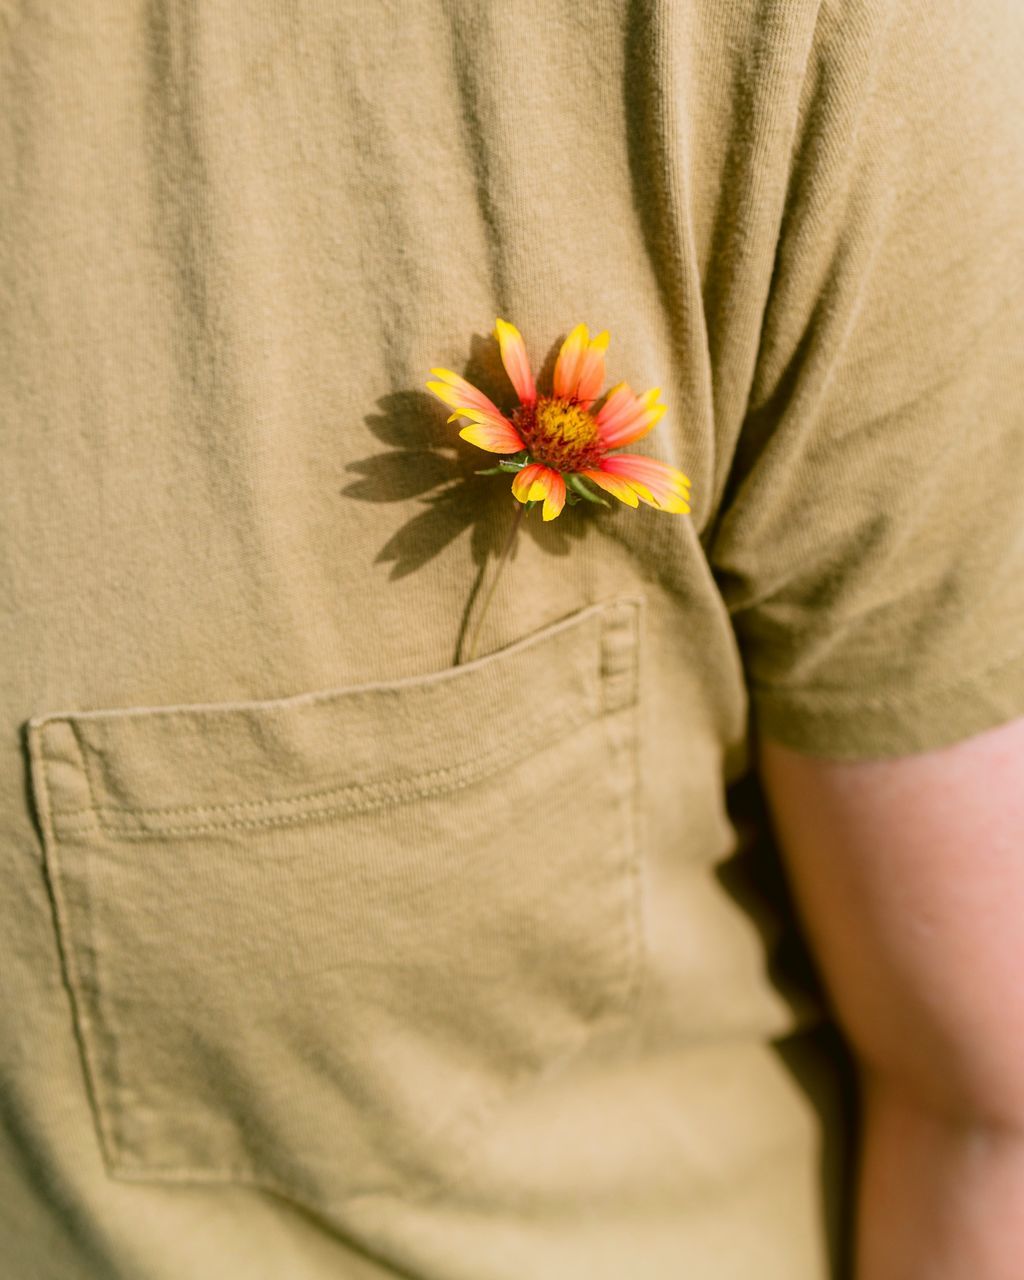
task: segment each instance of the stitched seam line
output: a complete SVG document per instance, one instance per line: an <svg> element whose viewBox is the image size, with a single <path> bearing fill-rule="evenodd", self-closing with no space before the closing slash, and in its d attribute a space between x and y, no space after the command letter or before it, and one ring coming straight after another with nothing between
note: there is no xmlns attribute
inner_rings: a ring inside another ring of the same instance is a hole
<svg viewBox="0 0 1024 1280"><path fill-rule="evenodd" d="M353 783L314 790L293 796L216 804L173 806L151 806L127 809L93 803L92 811L98 814L128 812L140 815L172 815L192 813L240 813L248 810L275 809L279 806L298 804L317 799L332 800L343 803L346 796L367 793L371 795L381 794L387 797L396 791L400 793L407 786L418 783L429 789L436 785L442 787L449 776L458 774L467 768L467 763L457 763L415 774L398 784L386 782ZM547 717L531 729L528 741L532 743L563 721L563 711ZM509 749L503 745L478 758L472 763L479 767L488 767L495 758L515 758L516 747L509 755ZM581 722L595 714L589 706L580 718L572 722ZM417 790L416 794L424 794L424 790Z"/></svg>
<svg viewBox="0 0 1024 1280"><path fill-rule="evenodd" d="M81 763L81 768L85 778L92 821L99 821L99 807L97 803L97 789L90 762L90 756L83 743L79 729L74 721L69 721Z"/></svg>
<svg viewBox="0 0 1024 1280"><path fill-rule="evenodd" d="M311 799L328 799L370 790L375 792L385 784L347 784L341 787L335 785L285 797L218 804L130 807L100 805L96 799L99 792L89 754L85 749L75 719L69 716L67 720L76 745L80 768L86 780L89 803L86 807L56 810L56 815L62 819L122 813L145 815L199 813L239 813L248 809L257 810L301 803ZM600 606L607 614L601 621L597 669L593 674L593 687L583 691L590 704L588 715L595 716L614 708L603 705L604 687L620 673L615 670L606 673L602 670L601 659L609 634L626 627L633 631L637 602L629 598L616 604L630 606L627 615L607 604ZM406 783L441 781L448 775L464 769L463 763L413 775ZM560 722L562 711L541 720L529 733L533 742ZM340 697L353 698L356 694L345 691L332 691L317 698L328 701ZM179 714L181 708L155 708L149 714ZM40 753L45 760L50 761L43 745L45 736L39 738ZM491 761L489 756L477 759L477 765L485 766ZM589 606L587 612L599 607Z"/></svg>
<svg viewBox="0 0 1024 1280"><path fill-rule="evenodd" d="M90 807L59 811L56 815L65 831L81 830L92 823L66 821L87 817L96 821L105 832L126 838L195 833L224 829L286 824L311 816L325 816L345 812L364 812L387 803L427 797L446 788L455 789L487 775L504 762L513 763L534 749L538 741L554 733L557 739L595 717L636 702L635 680L620 702L619 686L623 676L631 677L636 669L636 603L629 599L628 609L610 610L602 621L597 667L592 676L593 685L585 690L586 704L582 713L567 718L561 710L540 720L514 750L502 747L476 760L419 773L398 784L386 782L349 784L318 789L293 796L218 804L132 807L105 806L98 803L96 780L74 722L70 721L89 795ZM267 817L201 824L168 825L159 823L142 828L109 821L102 815L131 814L144 820L151 815L205 814L241 814L247 811L264 812ZM631 636L630 656L617 655L614 667L608 671L603 670L609 636L622 630ZM309 800L335 801L287 813L289 805L306 805Z"/></svg>
<svg viewBox="0 0 1024 1280"><path fill-rule="evenodd" d="M105 1095L106 1083L96 1056L92 1037L93 1025L82 995L83 989L69 910L65 897L63 869L59 855L60 839L55 826L49 765L55 762L45 754L42 733L29 734L29 748L34 774L38 773L38 812L43 839L44 865L53 909L57 943L63 973L69 994L76 1042L85 1077L87 1093L105 1161L110 1162L116 1150L115 1134L110 1123L110 1101Z"/></svg>
<svg viewBox="0 0 1024 1280"><path fill-rule="evenodd" d="M564 718L562 713L539 721L526 740L517 748L510 750L504 746L477 758L470 764L465 762L415 774L401 783L377 782L344 784L302 793L294 796L217 804L137 807L105 806L96 802L92 774L86 762L82 766L92 803L89 807L57 811L60 819L127 813L140 816L161 815L241 813L247 810L272 810L313 800L335 800L337 808L347 807L347 797L353 797L353 807L369 807L374 804L408 795L412 798L428 795L434 790L443 788L448 778L455 774L454 786L459 784L459 775L468 768L486 770L494 764L519 759L523 751L534 746L538 740L559 726L568 731L596 715L591 706L580 715ZM99 818L104 830L135 830L107 822ZM169 832L194 828L169 826ZM157 832L157 827L149 827L148 831Z"/></svg>
<svg viewBox="0 0 1024 1280"><path fill-rule="evenodd" d="M109 823L99 815L103 812L135 812L143 819L149 811L99 810L95 815L105 833L124 839L146 839L162 835L189 835L220 830L243 829L288 825L312 817L325 817L343 813L361 813L391 803L424 798L449 790L460 789L531 753L539 740L551 734L553 723L558 725L552 742L595 718L593 710L587 707L582 714L555 722L546 721L514 751L503 750L469 763L409 779L406 784L360 784L335 793L339 798L337 803L303 808L296 811L213 823L147 826L143 829ZM309 800L309 795L280 801L256 802L266 808ZM427 786L412 785L424 778L432 779ZM206 812L204 806L181 812Z"/></svg>

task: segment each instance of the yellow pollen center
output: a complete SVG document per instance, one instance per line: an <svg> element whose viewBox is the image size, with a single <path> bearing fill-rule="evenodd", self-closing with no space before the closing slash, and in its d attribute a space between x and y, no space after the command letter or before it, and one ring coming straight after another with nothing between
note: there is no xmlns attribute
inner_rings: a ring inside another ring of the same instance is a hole
<svg viewBox="0 0 1024 1280"><path fill-rule="evenodd" d="M596 438L597 432L596 425L592 417L576 405L563 400L549 400L538 405L537 421L539 434L547 441L569 444L576 446L589 443Z"/></svg>
<svg viewBox="0 0 1024 1280"><path fill-rule="evenodd" d="M563 472L572 472L594 466L605 451L601 448L599 428L593 417L576 402L558 397L540 397L534 405L522 405L512 412L513 422L534 459Z"/></svg>

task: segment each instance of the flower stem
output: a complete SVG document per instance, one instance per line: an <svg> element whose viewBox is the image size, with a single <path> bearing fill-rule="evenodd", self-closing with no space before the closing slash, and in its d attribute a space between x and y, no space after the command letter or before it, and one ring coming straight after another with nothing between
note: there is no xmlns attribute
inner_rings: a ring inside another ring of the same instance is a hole
<svg viewBox="0 0 1024 1280"><path fill-rule="evenodd" d="M494 596L496 587L511 553L527 505L514 500L516 504L510 527L500 553L496 569L472 630L463 661L468 662L474 658L482 625Z"/></svg>

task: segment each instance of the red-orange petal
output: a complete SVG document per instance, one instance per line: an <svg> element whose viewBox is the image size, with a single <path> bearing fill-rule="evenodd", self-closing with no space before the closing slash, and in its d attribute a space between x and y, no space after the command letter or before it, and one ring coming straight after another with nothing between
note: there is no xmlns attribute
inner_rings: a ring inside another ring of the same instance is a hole
<svg viewBox="0 0 1024 1280"><path fill-rule="evenodd" d="M636 399L635 394L627 382L623 381L615 385L609 392L602 407L595 416L595 420L602 431L613 429L618 425L622 418L632 407Z"/></svg>
<svg viewBox="0 0 1024 1280"><path fill-rule="evenodd" d="M630 393L630 399L620 396L613 407L610 399L597 418L603 444L609 449L621 447L646 435L667 411L667 405L657 403L661 389L654 388L639 396ZM610 410L606 415L604 409Z"/></svg>
<svg viewBox="0 0 1024 1280"><path fill-rule="evenodd" d="M558 516L563 509L566 499L566 486L562 474L553 470L549 470L547 480L547 492L542 510L543 521L548 521Z"/></svg>
<svg viewBox="0 0 1024 1280"><path fill-rule="evenodd" d="M627 481L621 478L599 470L589 469L579 473L624 503L634 508L638 507L638 498L636 493Z"/></svg>
<svg viewBox="0 0 1024 1280"><path fill-rule="evenodd" d="M617 449L635 443L650 433L667 411L667 406L661 405L652 410L645 412L634 419L629 428L623 428L618 432L602 441L607 449Z"/></svg>
<svg viewBox="0 0 1024 1280"><path fill-rule="evenodd" d="M497 317L494 334L498 338L503 364L519 399L522 404L533 404L537 397L534 379L530 367L529 360L524 341L520 332L514 325Z"/></svg>
<svg viewBox="0 0 1024 1280"><path fill-rule="evenodd" d="M670 464L641 455L616 453L609 455L601 461L601 470L623 479L632 486L641 499L651 505L663 510L681 513L689 512L689 480L683 473Z"/></svg>
<svg viewBox="0 0 1024 1280"><path fill-rule="evenodd" d="M545 522L554 518L562 511L566 498L566 487L562 475L555 470L539 463L530 463L517 473L512 483L512 493L520 502L543 501L542 517Z"/></svg>
<svg viewBox="0 0 1024 1280"><path fill-rule="evenodd" d="M463 407L452 413L446 421L450 422L461 416L473 422L488 424L504 427L510 430L515 430L511 421L498 411L485 411L481 409L470 407Z"/></svg>
<svg viewBox="0 0 1024 1280"><path fill-rule="evenodd" d="M661 484L683 492L687 491L691 482L685 474L671 464L645 455L616 452L608 455L602 460L601 467L613 473L632 477L647 483Z"/></svg>
<svg viewBox="0 0 1024 1280"><path fill-rule="evenodd" d="M543 500L547 495L547 484L540 478L551 469L540 463L530 463L517 472L512 482L512 493L517 500L523 503L536 500Z"/></svg>
<svg viewBox="0 0 1024 1280"><path fill-rule="evenodd" d="M492 414L499 418L503 416L497 406L478 388L450 370L442 368L434 368L430 371L441 381L427 381L426 386L436 396L451 407L457 409L465 407L478 409L488 414Z"/></svg>
<svg viewBox="0 0 1024 1280"><path fill-rule="evenodd" d="M575 395L584 409L588 409L601 390L605 376L605 354L611 337L607 331L603 331L590 341L581 358L578 371L578 378Z"/></svg>
<svg viewBox="0 0 1024 1280"><path fill-rule="evenodd" d="M526 447L511 425L503 420L497 421L489 418L485 421L475 421L459 430L460 436L478 447L487 451L506 454L516 453Z"/></svg>
<svg viewBox="0 0 1024 1280"><path fill-rule="evenodd" d="M588 329L585 323L580 322L569 334L562 344L557 358L553 376L554 393L557 397L572 398L576 389L581 361L588 346Z"/></svg>

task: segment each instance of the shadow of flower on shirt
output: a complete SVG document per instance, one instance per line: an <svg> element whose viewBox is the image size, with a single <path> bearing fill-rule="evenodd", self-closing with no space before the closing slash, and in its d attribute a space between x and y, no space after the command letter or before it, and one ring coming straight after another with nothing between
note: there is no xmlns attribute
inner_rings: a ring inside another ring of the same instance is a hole
<svg viewBox="0 0 1024 1280"><path fill-rule="evenodd" d="M365 416L366 427L386 449L348 464L345 470L356 477L340 491L344 497L368 503L397 503L418 500L416 512L388 538L374 559L377 564L390 564L390 579L400 579L422 568L459 536L469 531L471 559L477 571L469 592L462 624L463 631L486 574L489 561L499 555L517 504L505 480L476 473L494 462L492 458L458 436L457 426L446 422L445 407L423 390L402 390L377 399L378 411ZM587 534L593 512L576 510L581 518L544 523L539 519L524 521L523 530L546 554L563 557ZM507 381L491 338L477 334L472 337L471 356L463 374L497 399L507 396ZM558 349L558 342L553 344L541 374L550 378Z"/></svg>

